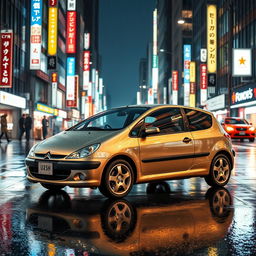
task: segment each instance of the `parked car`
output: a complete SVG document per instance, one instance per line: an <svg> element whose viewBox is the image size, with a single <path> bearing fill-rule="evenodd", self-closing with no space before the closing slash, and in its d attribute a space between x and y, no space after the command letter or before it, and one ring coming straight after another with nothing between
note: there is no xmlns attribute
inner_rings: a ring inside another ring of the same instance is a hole
<svg viewBox="0 0 256 256"><path fill-rule="evenodd" d="M244 139L249 139L250 142L254 142L255 140L255 134L256 130L254 126L245 119L240 118L236 117L227 117L229 118L225 118L223 123L222 124L225 130L230 136L233 139L240 139L241 141Z"/></svg>
<svg viewBox="0 0 256 256"><path fill-rule="evenodd" d="M43 141L32 147L26 159L28 181L39 182L47 189L60 189L66 186L75 187L86 187L99 188L104 196L120 198L126 196L132 188L133 184L164 180L194 177L204 177L209 186L223 186L228 183L233 165L234 154L230 138L212 114L204 110L182 106L160 105L147 105L143 106L130 106L113 109L97 114L81 122L69 129Z"/></svg>
<svg viewBox="0 0 256 256"><path fill-rule="evenodd" d="M49 244L53 244L56 252L72 250L73 255L191 255L201 255L215 244L219 245L227 234L233 219L234 211L231 194L224 188L210 188L205 195L182 195L178 193L166 194L141 195L129 197L129 200L120 199L112 200L102 200L98 197L87 198L75 197L71 200L68 194L64 191L46 191L40 197L39 202L29 207L26 211L26 220L27 226L42 251L49 249Z"/></svg>

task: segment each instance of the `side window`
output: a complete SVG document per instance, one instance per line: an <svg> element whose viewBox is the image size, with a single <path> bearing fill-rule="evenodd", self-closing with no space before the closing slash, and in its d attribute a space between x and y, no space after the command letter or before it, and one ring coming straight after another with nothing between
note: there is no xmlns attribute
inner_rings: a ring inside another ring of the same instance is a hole
<svg viewBox="0 0 256 256"><path fill-rule="evenodd" d="M130 133L130 136L135 137L137 137L139 135L141 128L143 125L143 120L140 121L140 122L136 124Z"/></svg>
<svg viewBox="0 0 256 256"><path fill-rule="evenodd" d="M166 109L161 109L154 112L148 115L144 120L144 122L145 128L156 127L160 128L160 134L169 134L181 132L184 132L184 125L183 118L181 112L179 108L164 108Z"/></svg>
<svg viewBox="0 0 256 256"><path fill-rule="evenodd" d="M189 124L189 129L192 131L202 130L210 128L212 125L212 118L210 115L203 112L191 109L185 109L185 113L187 117Z"/></svg>

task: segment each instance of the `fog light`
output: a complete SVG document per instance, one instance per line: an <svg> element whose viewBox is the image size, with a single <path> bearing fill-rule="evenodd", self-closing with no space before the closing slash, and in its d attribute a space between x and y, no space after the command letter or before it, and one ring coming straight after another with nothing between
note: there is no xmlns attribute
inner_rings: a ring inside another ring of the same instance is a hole
<svg viewBox="0 0 256 256"><path fill-rule="evenodd" d="M86 178L86 176L82 173L80 173L79 176L80 180L85 180Z"/></svg>
<svg viewBox="0 0 256 256"><path fill-rule="evenodd" d="M77 173L76 175L75 173L74 179L73 177L74 181L81 181L82 179L82 181L86 180L86 175L82 173Z"/></svg>

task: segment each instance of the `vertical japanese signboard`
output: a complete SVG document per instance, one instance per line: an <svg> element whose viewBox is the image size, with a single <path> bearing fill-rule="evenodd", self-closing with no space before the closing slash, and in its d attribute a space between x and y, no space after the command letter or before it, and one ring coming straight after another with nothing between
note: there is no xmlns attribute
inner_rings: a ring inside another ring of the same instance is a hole
<svg viewBox="0 0 256 256"><path fill-rule="evenodd" d="M158 75L159 71L158 68L158 62L157 45L157 25L158 27L157 21L157 17L158 13L156 8L153 13L153 51L152 68L152 82L153 94L153 98L157 97L158 83Z"/></svg>
<svg viewBox="0 0 256 256"><path fill-rule="evenodd" d="M189 106L191 107L195 107L195 93L196 89L195 91L196 74L196 63L191 61L190 64L190 89Z"/></svg>
<svg viewBox="0 0 256 256"><path fill-rule="evenodd" d="M13 52L13 34L12 30L1 30L0 37L0 89L3 88L11 88L12 86L12 74L13 70L12 66Z"/></svg>
<svg viewBox="0 0 256 256"><path fill-rule="evenodd" d="M75 98L75 57L68 57L67 60L67 76L66 93L66 98L67 102L66 105L69 106L70 104L69 100L70 101L73 101Z"/></svg>
<svg viewBox="0 0 256 256"><path fill-rule="evenodd" d="M216 5L208 5L207 8L207 54L208 54L207 58L207 62L208 72L211 73L215 73L217 68L217 10Z"/></svg>
<svg viewBox="0 0 256 256"><path fill-rule="evenodd" d="M58 79L57 74L58 73L54 72L52 74L52 80L51 78L52 86L52 106L55 107L57 106L57 95Z"/></svg>
<svg viewBox="0 0 256 256"><path fill-rule="evenodd" d="M90 51L84 51L83 56L83 90L88 90L90 79L89 80L90 76Z"/></svg>
<svg viewBox="0 0 256 256"><path fill-rule="evenodd" d="M75 53L76 51L76 11L68 11L67 14L67 27L66 44L66 53Z"/></svg>
<svg viewBox="0 0 256 256"><path fill-rule="evenodd" d="M191 52L191 45L184 45L184 106L189 106L189 102L190 88L190 70Z"/></svg>
<svg viewBox="0 0 256 256"><path fill-rule="evenodd" d="M172 74L172 104L174 105L178 105L178 71L173 71Z"/></svg>
<svg viewBox="0 0 256 256"><path fill-rule="evenodd" d="M52 55L50 56L56 55L57 51L57 40L58 22L58 15L57 0L49 0L49 4L48 23L48 55Z"/></svg>
<svg viewBox="0 0 256 256"><path fill-rule="evenodd" d="M200 103L203 107L206 103L207 99L207 65L205 64L201 64L200 67Z"/></svg>
<svg viewBox="0 0 256 256"><path fill-rule="evenodd" d="M89 50L90 46L90 33L85 33L84 36L84 48L85 50Z"/></svg>
<svg viewBox="0 0 256 256"><path fill-rule="evenodd" d="M30 69L33 70L39 70L41 65L41 53L42 33L42 0L31 0L31 8L30 37Z"/></svg>

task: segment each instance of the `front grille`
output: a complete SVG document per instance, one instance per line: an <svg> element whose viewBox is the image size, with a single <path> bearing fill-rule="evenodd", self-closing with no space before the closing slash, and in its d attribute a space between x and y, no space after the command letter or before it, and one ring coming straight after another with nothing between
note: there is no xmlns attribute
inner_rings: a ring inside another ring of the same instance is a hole
<svg viewBox="0 0 256 256"><path fill-rule="evenodd" d="M237 131L246 131L248 129L246 128L236 128Z"/></svg>
<svg viewBox="0 0 256 256"><path fill-rule="evenodd" d="M236 133L236 134L233 135L236 136L250 136L250 134L244 133L246 134L241 135L243 134Z"/></svg>
<svg viewBox="0 0 256 256"><path fill-rule="evenodd" d="M36 178L48 180L63 180L67 179L70 175L71 174L71 170L67 170L63 169L60 170L54 169L54 165L53 167L53 175L49 175L39 174L38 171L38 167L29 167L29 170L32 176L34 176Z"/></svg>
<svg viewBox="0 0 256 256"><path fill-rule="evenodd" d="M50 159L62 159L66 157L66 155L62 155L52 154L50 155ZM35 157L39 158L44 159L47 154L48 153L44 154L39 154L37 153L36 152Z"/></svg>

